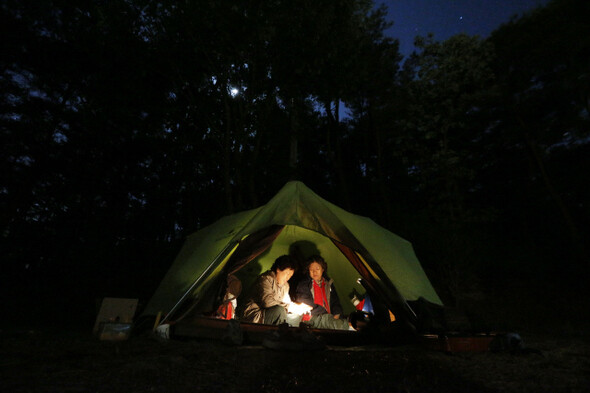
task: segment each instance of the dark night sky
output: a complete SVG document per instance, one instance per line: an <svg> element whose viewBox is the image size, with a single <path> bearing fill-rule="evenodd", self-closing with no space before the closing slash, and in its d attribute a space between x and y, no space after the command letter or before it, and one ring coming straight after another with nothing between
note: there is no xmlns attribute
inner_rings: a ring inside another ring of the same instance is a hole
<svg viewBox="0 0 590 393"><path fill-rule="evenodd" d="M400 50L403 55L412 53L414 37L418 35L425 36L429 33L434 33L435 40L442 41L455 34L464 33L471 35L477 35L484 38L503 23L508 22L512 16L521 14L548 3L550 0L388 0L382 1L376 0L377 4L383 3L387 6L389 13L389 20L395 23L387 32L391 37L400 39Z"/></svg>

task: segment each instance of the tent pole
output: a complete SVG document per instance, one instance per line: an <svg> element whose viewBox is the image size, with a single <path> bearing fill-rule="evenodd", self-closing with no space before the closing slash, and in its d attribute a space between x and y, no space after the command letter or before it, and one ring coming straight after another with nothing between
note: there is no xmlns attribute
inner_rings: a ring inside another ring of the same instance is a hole
<svg viewBox="0 0 590 393"><path fill-rule="evenodd" d="M228 243L224 248L213 260L209 265L203 272L193 283L180 299L174 306L164 317L160 322L160 325L164 324L167 320L177 309L185 300L193 290L201 281L205 277L206 277L213 266L216 265L219 260L224 258L227 254L235 245L235 244L240 242L236 242L234 243Z"/></svg>

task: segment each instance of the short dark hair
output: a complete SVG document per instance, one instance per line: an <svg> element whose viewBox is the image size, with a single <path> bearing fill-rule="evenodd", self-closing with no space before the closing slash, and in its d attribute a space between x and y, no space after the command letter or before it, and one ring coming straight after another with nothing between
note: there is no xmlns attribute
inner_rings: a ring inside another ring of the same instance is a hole
<svg viewBox="0 0 590 393"><path fill-rule="evenodd" d="M276 273L278 268L278 270L280 270L291 269L295 271L297 270L297 263L292 257L288 255L282 255L275 260L271 268L272 271Z"/></svg>
<svg viewBox="0 0 590 393"><path fill-rule="evenodd" d="M320 264L324 271L324 273L327 272L327 264L323 258L319 255L313 255L309 257L308 257L306 261L305 266L306 270L308 270L310 265L315 262L316 263Z"/></svg>

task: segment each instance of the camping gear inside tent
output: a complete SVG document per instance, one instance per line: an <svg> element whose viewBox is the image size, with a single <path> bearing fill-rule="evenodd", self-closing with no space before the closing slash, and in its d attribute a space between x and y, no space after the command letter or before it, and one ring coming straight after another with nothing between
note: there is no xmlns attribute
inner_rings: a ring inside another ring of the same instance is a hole
<svg viewBox="0 0 590 393"><path fill-rule="evenodd" d="M232 309L246 301L245 294L259 274L269 269L276 258L286 253L301 263L312 254L320 254L328 264L328 274L334 281L346 315L355 311L351 295L369 293L376 313L379 303L390 320L403 321L416 327L420 316L412 306L414 302L436 306L443 306L420 264L410 243L375 223L371 219L350 213L323 199L299 181L290 181L267 204L257 208L224 217L188 237L179 254L144 310L143 316L163 315L159 323L177 323L197 316L210 315L213 319L220 308L232 301ZM221 318L228 319L226 307ZM291 287L296 286L291 279Z"/></svg>

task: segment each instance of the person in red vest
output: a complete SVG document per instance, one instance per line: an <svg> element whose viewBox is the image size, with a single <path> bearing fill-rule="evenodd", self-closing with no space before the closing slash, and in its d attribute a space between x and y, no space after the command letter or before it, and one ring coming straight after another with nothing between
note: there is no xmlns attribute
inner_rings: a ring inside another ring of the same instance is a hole
<svg viewBox="0 0 590 393"><path fill-rule="evenodd" d="M317 255L313 255L306 260L306 269L310 276L300 281L296 289L296 301L306 304L312 307L311 312L303 316L303 321L309 324L311 328L328 329L353 330L350 326L347 319L342 317L342 309L338 295L331 279L326 275L327 269L327 264L321 256Z"/></svg>

